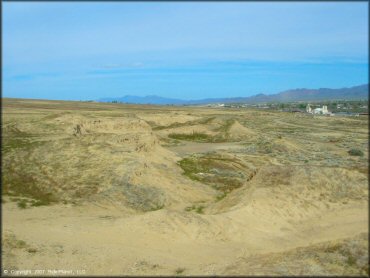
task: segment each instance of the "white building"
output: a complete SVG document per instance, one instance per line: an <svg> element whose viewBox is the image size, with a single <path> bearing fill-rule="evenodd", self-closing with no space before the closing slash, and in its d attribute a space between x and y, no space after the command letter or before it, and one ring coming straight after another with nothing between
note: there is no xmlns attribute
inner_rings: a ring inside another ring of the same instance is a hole
<svg viewBox="0 0 370 278"><path fill-rule="evenodd" d="M311 104L307 104L306 111L308 113L312 113L312 109L310 105Z"/></svg>
<svg viewBox="0 0 370 278"><path fill-rule="evenodd" d="M313 110L313 114L322 114L322 108L316 108L314 109Z"/></svg>
<svg viewBox="0 0 370 278"><path fill-rule="evenodd" d="M327 115L332 113L330 112L329 112L326 105L325 105L321 108L315 108L312 113L315 114L320 114Z"/></svg>

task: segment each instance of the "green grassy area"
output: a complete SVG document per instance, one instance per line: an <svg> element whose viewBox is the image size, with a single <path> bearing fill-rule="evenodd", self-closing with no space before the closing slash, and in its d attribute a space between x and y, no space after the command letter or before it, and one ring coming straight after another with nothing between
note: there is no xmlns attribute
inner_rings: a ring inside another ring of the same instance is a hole
<svg viewBox="0 0 370 278"><path fill-rule="evenodd" d="M25 197L27 199L13 199L13 201L17 201L18 207L22 208L26 208L30 206L39 206L48 205L57 202L58 199L50 192L48 192L40 188L37 179L34 174L29 171L28 168L27 163L33 163L24 161L24 165L22 165L22 168L17 168L17 163L11 160L7 160L3 162L2 181L2 194L9 196Z"/></svg>
<svg viewBox="0 0 370 278"><path fill-rule="evenodd" d="M172 139L190 141L202 143L216 143L231 142L234 140L230 140L230 136L229 133L220 133L213 136L205 133L195 132L189 134L177 133L171 133L167 136Z"/></svg>
<svg viewBox="0 0 370 278"><path fill-rule="evenodd" d="M18 207L24 209L30 206L37 206L48 205L57 201L57 199L51 192L46 192L40 188L34 173L30 170L35 166L33 162L28 160L30 153L38 147L43 145L45 142L33 140L34 135L21 131L13 125L2 130L3 134L2 143L2 153L4 156L2 166L2 195L25 197L25 198L12 199L17 202ZM21 167L19 163L14 158L10 158L13 151L16 152L21 150L24 151Z"/></svg>
<svg viewBox="0 0 370 278"><path fill-rule="evenodd" d="M195 205L191 205L193 206L187 207L186 206L185 211L191 212L189 211L194 211L199 214L203 214L204 212L205 206L201 205L197 206Z"/></svg>
<svg viewBox="0 0 370 278"><path fill-rule="evenodd" d="M17 200L18 207L22 208L26 208L29 206L38 206L49 205L56 202L58 200L51 192L47 192L39 188L37 181L32 174L21 171L16 171L12 166L6 165L3 169L3 173L2 194L10 196L27 197L33 200L27 200L21 199Z"/></svg>
<svg viewBox="0 0 370 278"><path fill-rule="evenodd" d="M235 123L235 119L228 119L220 126L214 130L219 133L215 135L211 135L204 133L194 131L190 134L178 133L171 133L167 136L170 138L180 140L191 141L203 143L207 142L208 143L219 143L232 141L229 132L231 126ZM190 126L200 124L208 124L216 117L211 117L200 120L183 123L174 123L168 126L164 127L155 127L154 130L167 129L185 126Z"/></svg>
<svg viewBox="0 0 370 278"><path fill-rule="evenodd" d="M1 149L3 154L4 154L15 149L27 149L39 146L43 144L43 142L37 141L35 141L30 138L25 136L26 137L12 137L14 138L8 137L3 137L2 140L2 145Z"/></svg>
<svg viewBox="0 0 370 278"><path fill-rule="evenodd" d="M212 136L209 135L204 133L194 132L190 134L172 133L171 132L168 136L169 138L178 140L182 140L200 142L209 142L212 140Z"/></svg>
<svg viewBox="0 0 370 278"><path fill-rule="evenodd" d="M16 126L12 125L8 125L7 127L3 127L2 130L2 147L1 145L2 154L6 154L8 152L13 150L24 149L30 149L41 145L43 142L38 141L34 138L36 135L19 130Z"/></svg>
<svg viewBox="0 0 370 278"><path fill-rule="evenodd" d="M355 148L351 149L347 152L352 156L364 156L364 154L361 150L357 149L353 149Z"/></svg>
<svg viewBox="0 0 370 278"><path fill-rule="evenodd" d="M193 156L185 158L179 161L179 165L184 171L184 175L191 179L196 180L211 186L225 194L229 193L233 190L242 186L245 179L245 175L240 169L241 166L238 161L231 159L214 156L205 155L207 156ZM220 195L220 198L224 198L226 196Z"/></svg>

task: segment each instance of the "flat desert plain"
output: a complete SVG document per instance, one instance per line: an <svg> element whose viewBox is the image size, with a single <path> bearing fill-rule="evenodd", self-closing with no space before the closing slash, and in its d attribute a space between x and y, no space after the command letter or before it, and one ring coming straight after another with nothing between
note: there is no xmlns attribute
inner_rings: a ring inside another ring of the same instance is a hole
<svg viewBox="0 0 370 278"><path fill-rule="evenodd" d="M26 270L63 270L76 275L244 275L368 275L368 117L331 117L263 110L194 107L157 106L9 99L2 100L2 274L16 275Z"/></svg>

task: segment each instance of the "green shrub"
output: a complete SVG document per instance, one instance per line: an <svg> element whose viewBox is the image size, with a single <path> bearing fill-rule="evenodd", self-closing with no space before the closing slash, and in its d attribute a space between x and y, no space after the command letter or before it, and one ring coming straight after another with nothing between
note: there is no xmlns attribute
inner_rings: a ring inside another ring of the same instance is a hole
<svg viewBox="0 0 370 278"><path fill-rule="evenodd" d="M203 206L198 206L195 211L197 212L195 213L203 214L203 211L205 207Z"/></svg>
<svg viewBox="0 0 370 278"><path fill-rule="evenodd" d="M227 193L226 192L222 192L222 194L216 196L216 201L220 201L221 200L227 196Z"/></svg>
<svg viewBox="0 0 370 278"><path fill-rule="evenodd" d="M21 240L16 240L15 243L15 248L25 248L27 245L25 241Z"/></svg>
<svg viewBox="0 0 370 278"><path fill-rule="evenodd" d="M363 156L364 154L361 150L357 149L351 149L347 152L352 156Z"/></svg>
<svg viewBox="0 0 370 278"><path fill-rule="evenodd" d="M203 214L203 211L205 207L201 205L199 206L192 205L192 206L184 208L186 209L184 210L188 212L193 211L197 212L195 213Z"/></svg>
<svg viewBox="0 0 370 278"><path fill-rule="evenodd" d="M195 208L194 204L193 206L189 207L187 207L186 206L185 211L189 211L187 212L194 210Z"/></svg>
<svg viewBox="0 0 370 278"><path fill-rule="evenodd" d="M24 200L22 200L18 202L17 205L19 208L23 209L27 208L27 202Z"/></svg>
<svg viewBox="0 0 370 278"><path fill-rule="evenodd" d="M175 270L175 272L177 275L181 274L186 270L183 268L179 268Z"/></svg>
<svg viewBox="0 0 370 278"><path fill-rule="evenodd" d="M32 201L31 204L31 206L35 207L49 205L50 203L50 201L46 200L35 200L37 201Z"/></svg>

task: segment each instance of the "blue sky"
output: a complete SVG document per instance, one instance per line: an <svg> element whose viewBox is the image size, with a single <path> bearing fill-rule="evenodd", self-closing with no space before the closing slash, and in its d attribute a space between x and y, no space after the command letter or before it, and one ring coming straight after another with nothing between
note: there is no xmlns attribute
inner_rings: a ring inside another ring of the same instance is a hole
<svg viewBox="0 0 370 278"><path fill-rule="evenodd" d="M87 100L128 95L144 96L149 95L187 99L246 96L262 93L270 94L293 88L341 88L368 83L368 2L362 2L229 2L179 2L109 2L62 2L56 3L28 2L3 2L3 97L35 98L71 100Z"/></svg>

